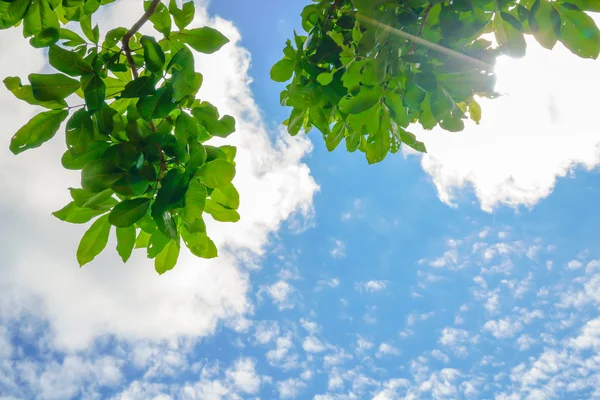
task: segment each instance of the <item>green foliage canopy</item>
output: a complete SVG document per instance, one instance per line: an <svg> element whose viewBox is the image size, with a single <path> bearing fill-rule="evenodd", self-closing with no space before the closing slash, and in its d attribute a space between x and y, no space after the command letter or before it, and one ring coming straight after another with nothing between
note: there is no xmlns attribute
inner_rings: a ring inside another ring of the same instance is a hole
<svg viewBox="0 0 600 400"><path fill-rule="evenodd" d="M293 41L288 40L284 49L284 57L271 70L271 78L279 82L291 81L281 93L281 104L291 107L290 118L284 122L290 134L295 135L302 129L307 133L313 126L321 132L328 149L332 152L343 140L349 152L359 150L365 154L369 163L381 162L389 153L397 153L403 144L424 153L427 148L408 131L410 124L419 122L427 131L437 126L454 133L464 129L464 120L470 118L479 124L482 111L474 96L496 98L493 66L497 57L504 55L519 58L526 54L525 35L532 35L545 48L552 49L559 41L577 56L596 59L600 51L600 31L587 11L600 11L600 2L593 0L432 0L323 0L307 6L301 11L302 25L308 36L295 35ZM488 40L493 37L497 45Z"/></svg>
<svg viewBox="0 0 600 400"><path fill-rule="evenodd" d="M131 28L119 27L102 34L91 19L97 9L116 0L0 0L0 30L19 26L32 47L48 49L49 64L57 71L47 74L30 74L25 84L17 77L6 77L4 85L17 99L44 108L12 136L10 148L14 155L38 147L54 137L65 121L66 151L61 160L64 169L81 170L81 188L69 188L72 201L53 215L63 221L80 225L94 220L78 245L77 260L82 267L105 249L112 230L116 233L118 254L126 263L135 248L145 250L160 275L175 267L182 241L194 255L203 258L217 257L217 248L207 234L204 213L221 222L238 222L239 194L232 183L236 173L236 147L209 145L211 137L226 138L235 131L235 120L230 115L221 116L214 105L196 98L204 77L195 70L194 51L211 55L229 42L225 36L211 27L191 27L195 13L194 2L185 2L180 9L175 0L166 5L159 0L145 1L143 15ZM289 119L284 122L291 135L317 127L331 152L344 140L348 151L363 151L369 163L379 162L405 145L425 153L425 145L406 129L414 122L428 130L438 125L447 131L461 131L467 116L478 123L482 112L474 96L495 97L493 63L502 54L521 58L526 52L525 34L532 34L542 46L551 49L559 41L579 57L597 58L600 51L600 31L586 12L600 10L596 0L400 0L319 0L305 7L300 17L308 36L295 35L284 47L284 56L271 70L271 78L279 82L291 81L281 93L281 104L292 108ZM141 35L138 30L149 21L161 36ZM494 47L484 34L494 34L498 46ZM78 25L83 36L69 28Z"/></svg>

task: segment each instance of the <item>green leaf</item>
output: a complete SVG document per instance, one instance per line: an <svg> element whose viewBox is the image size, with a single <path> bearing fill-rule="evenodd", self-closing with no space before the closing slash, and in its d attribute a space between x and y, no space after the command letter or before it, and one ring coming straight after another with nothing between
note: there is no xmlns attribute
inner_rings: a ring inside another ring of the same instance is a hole
<svg viewBox="0 0 600 400"><path fill-rule="evenodd" d="M144 57L146 68L150 71L156 73L162 72L163 67L165 62L165 55L161 48L153 37L149 36L142 36L140 43L144 51Z"/></svg>
<svg viewBox="0 0 600 400"><path fill-rule="evenodd" d="M273 81L280 82L285 82L289 80L292 76L294 71L294 61L290 59L284 58L273 65L270 71L270 76Z"/></svg>
<svg viewBox="0 0 600 400"><path fill-rule="evenodd" d="M346 127L344 121L338 121L334 126L330 133L326 137L326 146L329 152L334 150L345 136L346 131Z"/></svg>
<svg viewBox="0 0 600 400"><path fill-rule="evenodd" d="M149 246L149 242L151 238L151 233L145 232L147 231L142 230L138 235L138 236L135 242L135 248L146 248Z"/></svg>
<svg viewBox="0 0 600 400"><path fill-rule="evenodd" d="M188 180L186 176L177 169L171 169L161 181L161 187L157 194L156 199L152 207L153 216L161 214L174 208L182 202L187 189Z"/></svg>
<svg viewBox="0 0 600 400"><path fill-rule="evenodd" d="M182 30L178 33L171 36L187 44L195 50L202 53L211 54L219 50L224 45L230 41L221 33L217 30L209 27L204 27L188 30Z"/></svg>
<svg viewBox="0 0 600 400"><path fill-rule="evenodd" d="M479 124L481 119L482 112L481 107L475 100L474 100L469 103L469 115L472 120L477 124Z"/></svg>
<svg viewBox="0 0 600 400"><path fill-rule="evenodd" d="M85 233L82 238L77 251L77 259L80 266L82 266L90 262L103 251L107 244L111 226L108 220L108 214L97 219Z"/></svg>
<svg viewBox="0 0 600 400"><path fill-rule="evenodd" d="M73 47L87 43L80 35L76 33L71 30L64 28L60 28L59 35L59 39L64 40L63 44L64 46Z"/></svg>
<svg viewBox="0 0 600 400"><path fill-rule="evenodd" d="M123 91L120 95L120 97L125 98L134 98L152 95L156 92L154 80L150 77L146 76L142 76L127 83L125 86Z"/></svg>
<svg viewBox="0 0 600 400"><path fill-rule="evenodd" d="M92 119L89 113L83 108L81 108L73 114L71 118L67 121L66 128L66 140L67 146L73 153L81 153L86 150L89 145L93 140L94 132Z"/></svg>
<svg viewBox="0 0 600 400"><path fill-rule="evenodd" d="M165 247L171 239L163 234L160 230L155 230L151 235L147 248L147 257L152 259L156 257Z"/></svg>
<svg viewBox="0 0 600 400"><path fill-rule="evenodd" d="M190 183L184 199L184 212L185 218L190 224L202 218L207 196L207 191L205 186L196 178L193 178Z"/></svg>
<svg viewBox="0 0 600 400"><path fill-rule="evenodd" d="M92 75L82 78L85 102L88 109L91 113L93 113L101 109L103 105L106 98L106 86L103 79L96 74L92 74Z"/></svg>
<svg viewBox="0 0 600 400"><path fill-rule="evenodd" d="M54 136L58 130L61 124L68 117L68 111L64 110L51 110L36 115L27 123L17 131L11 140L10 149L13 154L18 154L26 150L39 147Z"/></svg>
<svg viewBox="0 0 600 400"><path fill-rule="evenodd" d="M159 3L154 12L150 16L150 20L157 31L161 33L166 37L168 37L171 31L171 19L168 11L166 7L163 3ZM145 10L147 10L151 3L151 1L145 1L144 6Z"/></svg>
<svg viewBox="0 0 600 400"><path fill-rule="evenodd" d="M600 12L600 3L596 0L569 0L568 2L575 5L576 6L581 10L587 11Z"/></svg>
<svg viewBox="0 0 600 400"><path fill-rule="evenodd" d="M383 91L381 88L377 87L370 89L364 88L355 96L347 96L343 98L340 101L338 106L341 112L348 114L359 114L369 109L381 100L383 95Z"/></svg>
<svg viewBox="0 0 600 400"><path fill-rule="evenodd" d="M597 59L600 54L600 32L596 24L592 18L584 12L566 7L557 3L552 3L560 15L562 22L560 30L559 40L573 53L583 58Z"/></svg>
<svg viewBox="0 0 600 400"><path fill-rule="evenodd" d="M11 27L19 22L25 15L30 5L31 0L15 0L10 2L4 1L0 1L0 29L6 29Z"/></svg>
<svg viewBox="0 0 600 400"><path fill-rule="evenodd" d="M115 206L109 215L109 223L117 227L122 227L122 228L134 225L138 221L146 214L150 206L151 199L145 198L136 198L138 199L125 200Z"/></svg>
<svg viewBox="0 0 600 400"><path fill-rule="evenodd" d="M11 91L15 97L28 103L32 105L38 105L46 108L53 109L63 109L67 107L67 102L63 99L55 101L42 101L35 99L31 86L27 85L23 86L19 77L7 77L3 81L7 89Z"/></svg>
<svg viewBox="0 0 600 400"><path fill-rule="evenodd" d="M49 63L59 71L72 76L79 76L86 73L92 73L93 70L90 64L86 61L83 58L80 54L73 51L66 50L56 45L51 45L49 51Z"/></svg>
<svg viewBox="0 0 600 400"><path fill-rule="evenodd" d="M317 80L321 85L326 86L330 84L332 82L334 74L330 72L326 72L322 73L317 76Z"/></svg>
<svg viewBox="0 0 600 400"><path fill-rule="evenodd" d="M136 229L134 225L123 228L119 227L116 228L117 246L116 248L119 255L125 263L129 259L132 253L136 240Z"/></svg>
<svg viewBox="0 0 600 400"><path fill-rule="evenodd" d="M107 32L105 36L105 40L103 44L103 47L107 48L111 48L117 44L118 42L122 40L123 36L127 33L128 29L124 27L118 27Z"/></svg>
<svg viewBox="0 0 600 400"><path fill-rule="evenodd" d="M558 40L558 35L560 34L561 20L560 15L548 0L536 0L533 5L530 12L528 21L535 39L544 47L548 49L553 49Z"/></svg>
<svg viewBox="0 0 600 400"><path fill-rule="evenodd" d="M61 159L61 163L64 168L71 170L82 170L89 161L96 160L102 156L110 146L108 143L102 142L92 142L88 147L85 152L80 154L76 154L68 150L64 154Z"/></svg>
<svg viewBox="0 0 600 400"><path fill-rule="evenodd" d="M195 12L195 7L193 1L184 2L181 10L178 8L175 0L170 0L169 7L169 11L172 16L178 28L182 30L190 24L193 20Z"/></svg>
<svg viewBox="0 0 600 400"><path fill-rule="evenodd" d="M404 130L399 128L398 130L401 138L402 142L406 144L410 147L419 152L425 153L427 152L424 144L421 142L417 140L415 135Z"/></svg>
<svg viewBox="0 0 600 400"><path fill-rule="evenodd" d="M211 199L226 208L234 210L238 209L240 204L240 198L239 193L236 188L232 184L228 184L212 191L211 195Z"/></svg>
<svg viewBox="0 0 600 400"><path fill-rule="evenodd" d="M45 47L58 41L60 25L56 14L47 0L33 0L25 16L23 26L23 33L24 37L34 36L30 43L35 47Z"/></svg>
<svg viewBox="0 0 600 400"><path fill-rule="evenodd" d="M99 29L97 24L93 29L91 23L91 15L85 15L80 18L80 24L82 31L87 38L93 43L98 44L99 40Z"/></svg>
<svg viewBox="0 0 600 400"><path fill-rule="evenodd" d="M178 233L177 230L177 224L174 219L173 216L170 212L166 211L162 213L156 213L153 208L152 215L153 219L157 226L159 230L163 233L168 237L173 239L177 238Z"/></svg>
<svg viewBox="0 0 600 400"><path fill-rule="evenodd" d="M144 194L148 189L149 185L149 181L147 178L140 175L136 173L127 173L112 185L112 189L119 194L126 196L139 196Z"/></svg>
<svg viewBox="0 0 600 400"><path fill-rule="evenodd" d="M410 121L408 116L407 109L404 105L401 96L394 92L386 91L384 101L390 112L390 115L397 124L403 127L409 126Z"/></svg>
<svg viewBox="0 0 600 400"><path fill-rule="evenodd" d="M141 98L137 103L137 109L140 115L144 120L149 121L153 119L165 118L172 111L177 107L177 103L174 102L173 95L173 89L169 87L158 89L154 95Z"/></svg>
<svg viewBox="0 0 600 400"><path fill-rule="evenodd" d="M203 82L203 77L201 73L197 72L191 75L186 72L181 72L175 69L172 72L173 92L173 96L175 101L180 102L185 96L193 96L197 93L201 86Z"/></svg>
<svg viewBox="0 0 600 400"><path fill-rule="evenodd" d="M291 113L290 118L288 122L288 126L287 131L293 136L299 132L303 125L306 114L306 110L304 109L294 108Z"/></svg>
<svg viewBox="0 0 600 400"><path fill-rule="evenodd" d="M41 101L59 101L64 99L80 88L80 83L66 75L56 73L58 74L30 74L28 78L31 84L34 98Z"/></svg>
<svg viewBox="0 0 600 400"><path fill-rule="evenodd" d="M75 202L73 201L66 206L60 210L51 214L61 220L65 222L76 224L80 224L89 222L92 219L109 211L108 209L97 209L85 208L77 206Z"/></svg>
<svg viewBox="0 0 600 400"><path fill-rule="evenodd" d="M199 232L191 233L184 229L182 232L182 237L186 245L192 253L198 257L209 259L217 257L218 255L217 249L213 241L207 236L205 232Z"/></svg>
<svg viewBox="0 0 600 400"><path fill-rule="evenodd" d="M502 12L503 13L497 13L493 21L496 40L505 53L511 57L520 58L524 56L526 51L526 43L522 31L518 29L515 25L522 25L515 17L510 14Z"/></svg>
<svg viewBox="0 0 600 400"><path fill-rule="evenodd" d="M206 202L204 211L212 216L216 221L223 222L235 222L239 221L240 217L237 211L227 208L213 200L209 198Z"/></svg>
<svg viewBox="0 0 600 400"><path fill-rule="evenodd" d="M235 166L231 163L225 160L219 158L203 165L199 170L196 175L205 186L212 188L217 188L231 183L235 175Z"/></svg>
<svg viewBox="0 0 600 400"><path fill-rule="evenodd" d="M179 240L170 240L163 250L156 256L155 263L155 270L161 275L175 267L177 260L179 256L180 247Z"/></svg>
<svg viewBox="0 0 600 400"><path fill-rule="evenodd" d="M118 203L115 202L114 203L110 200L114 192L110 189L108 189L98 193L94 193L88 192L82 189L76 189L70 188L69 190L72 198L78 207L94 209L100 209L107 210L111 208Z"/></svg>
<svg viewBox="0 0 600 400"><path fill-rule="evenodd" d="M81 175L81 184L82 188L89 192L96 193L100 192L109 188L124 175L124 172L117 167L113 162L103 159L98 160L93 160L88 162L83 168Z"/></svg>
<svg viewBox="0 0 600 400"><path fill-rule="evenodd" d="M174 133L178 141L182 143L187 143L190 138L197 140L198 138L200 128L199 124L196 119L191 116L185 112L181 112L176 120L175 129Z"/></svg>

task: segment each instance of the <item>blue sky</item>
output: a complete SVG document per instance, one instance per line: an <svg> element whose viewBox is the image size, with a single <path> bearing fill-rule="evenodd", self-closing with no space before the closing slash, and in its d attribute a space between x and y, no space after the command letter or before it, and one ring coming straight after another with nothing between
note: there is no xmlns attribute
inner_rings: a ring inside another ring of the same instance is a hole
<svg viewBox="0 0 600 400"><path fill-rule="evenodd" d="M0 399L373 399L579 399L600 397L600 254L598 250L600 215L594 211L600 200L598 133L594 112L600 105L595 95L597 63L576 60L561 48L552 53L533 47L525 61L500 60L499 85L507 96L484 104L484 121L461 134L415 132L429 146L430 155L399 154L371 167L361 154L328 153L316 132L305 138L288 138L278 127L288 111L278 104L280 85L269 81L269 67L278 60L285 40L299 24L298 16L306 1L255 1L223 0L211 3L194 23L215 25L233 40L219 53L198 60L206 81L200 94L239 119L235 141L241 150L237 181L242 197L242 221L237 225L208 224L222 250L219 260L208 262L185 256L175 270L158 278L142 253L123 266L111 250L80 271L73 255L81 227L64 226L49 215L68 201L64 188L77 184L77 176L63 171L58 162L64 145L59 139L33 153L14 158L3 145L0 154L0 206L3 259L0 280ZM2 75L22 75L46 68L43 54L21 48L19 33L1 32L0 49L18 52L31 68L1 66ZM130 23L138 6L130 2L101 16L105 24ZM31 115L31 109L16 107L0 115L12 132ZM0 92L0 104L14 107L13 99ZM549 81L565 70L580 72Z"/></svg>

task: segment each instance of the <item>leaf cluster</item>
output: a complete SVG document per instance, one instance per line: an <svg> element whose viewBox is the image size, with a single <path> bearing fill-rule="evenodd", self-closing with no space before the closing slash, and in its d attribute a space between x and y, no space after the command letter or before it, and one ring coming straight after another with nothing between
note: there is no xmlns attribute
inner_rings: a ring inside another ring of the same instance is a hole
<svg viewBox="0 0 600 400"><path fill-rule="evenodd" d="M362 150L370 164L380 162L390 153L396 153L404 144L420 152L426 152L425 145L407 130L411 124L420 123L427 131L437 126L454 133L464 129L464 120L469 118L479 123L482 111L475 97L496 97L493 65L498 56L524 57L526 50L525 35L532 35L545 48L552 49L559 41L578 57L597 59L600 51L600 31L587 12L600 12L599 2L588 0L405 0L321 0L305 7L301 15L305 36L294 33L294 41L288 40L283 51L284 57L271 68L271 78L278 82L290 81L281 93L281 105L291 107L290 116L284 123L292 136L303 130L307 133L315 126L322 134L328 150L332 151L344 140L348 151ZM497 45L486 39L492 34Z"/></svg>
<svg viewBox="0 0 600 400"><path fill-rule="evenodd" d="M30 75L24 84L18 76L4 79L5 86L20 100L47 109L36 115L15 133L9 147L14 155L38 147L54 137L64 123L66 150L61 161L65 169L81 171L81 188L70 188L72 201L53 215L67 223L82 224L94 220L79 244L76 257L81 266L91 261L106 247L111 230L115 229L118 254L127 262L134 248L146 249L147 257L154 259L156 271L161 274L175 267L182 241L197 257L212 258L217 256L217 248L206 232L204 213L218 221L235 223L238 219L239 195L232 182L236 172L235 160L236 148L228 145L216 146L209 144L212 137L226 138L235 131L235 120L229 115L221 116L214 105L196 98L204 78L195 68L194 51L209 54L218 50L229 41L217 30L207 27L189 28L195 16L194 2L186 2L180 9L174 0L167 6L157 0L145 3L146 8L157 7L148 17L162 37L145 36L124 27L109 30L101 40L99 26L92 26L92 15L110 0L0 0L0 28L5 29L20 24L33 47L47 47L49 62L56 72ZM79 24L85 38L65 26Z"/></svg>

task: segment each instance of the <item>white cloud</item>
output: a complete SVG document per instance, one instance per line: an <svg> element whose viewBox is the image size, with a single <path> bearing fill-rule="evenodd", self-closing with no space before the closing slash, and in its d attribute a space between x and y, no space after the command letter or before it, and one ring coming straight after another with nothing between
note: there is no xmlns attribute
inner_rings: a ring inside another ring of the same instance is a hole
<svg viewBox="0 0 600 400"><path fill-rule="evenodd" d="M422 159L422 167L430 174L443 202L452 204L462 189L472 187L484 210L489 211L500 204L532 206L551 193L558 177L566 176L576 165L591 169L600 163L596 118L597 104L594 96L600 89L600 82L596 78L599 62L577 58L559 43L552 51L544 50L528 36L528 55L519 61L505 57L498 60L496 68L498 75L497 91L507 95L493 100L481 99L483 117L479 127L469 123L463 133L450 133L440 130L423 133L419 126L413 129L426 144L428 152ZM565 75L567 69L578 73ZM562 76L557 82L555 76Z"/></svg>
<svg viewBox="0 0 600 400"><path fill-rule="evenodd" d="M371 281L363 282L359 282L355 284L355 286L356 290L371 293L382 291L386 289L387 285L387 281L379 280L369 280Z"/></svg>
<svg viewBox="0 0 600 400"><path fill-rule="evenodd" d="M340 389L344 387L344 383L343 379L338 370L334 370L329 374L328 379L328 390L332 391Z"/></svg>
<svg viewBox="0 0 600 400"><path fill-rule="evenodd" d="M255 329L254 338L256 342L263 345L268 343L272 340L279 335L279 324L275 321L262 321L255 324Z"/></svg>
<svg viewBox="0 0 600 400"><path fill-rule="evenodd" d="M396 356L400 354L400 351L395 347L388 343L384 343L386 342L380 344L377 352L376 353L376 357L378 358L382 358L386 356Z"/></svg>
<svg viewBox="0 0 600 400"><path fill-rule="evenodd" d="M335 259L339 258L343 258L345 255L345 245L343 241L341 240L337 239L335 240L334 241L334 245L332 249L330 251L330 255Z"/></svg>
<svg viewBox="0 0 600 400"><path fill-rule="evenodd" d="M297 397L303 389L307 387L306 383L299 379L289 378L289 379L277 383L277 389L279 393L281 399L297 398Z"/></svg>
<svg viewBox="0 0 600 400"><path fill-rule="evenodd" d="M484 324L482 329L490 333L495 337L499 339L509 338L514 336L523 328L522 324L518 321L507 317L507 318L496 320L489 320Z"/></svg>
<svg viewBox="0 0 600 400"><path fill-rule="evenodd" d="M315 288L315 291L319 291L324 289L325 287L334 288L338 287L340 284L340 279L336 277L328 280L319 280Z"/></svg>
<svg viewBox="0 0 600 400"><path fill-rule="evenodd" d="M528 350L531 346L531 345L536 343L536 342L531 336L527 334L522 334L517 340L517 345L519 346L519 350L523 351Z"/></svg>
<svg viewBox="0 0 600 400"><path fill-rule="evenodd" d="M579 336L571 340L572 345L577 348L582 350L592 348L596 350L600 349L600 318L589 320L582 329Z"/></svg>
<svg viewBox="0 0 600 400"><path fill-rule="evenodd" d="M321 328L320 325L313 321L303 318L301 318L300 321L301 326L309 333L312 335L314 335L319 332Z"/></svg>
<svg viewBox="0 0 600 400"><path fill-rule="evenodd" d="M266 353L266 360L272 365L281 367L286 370L298 367L298 358L296 354L292 353L293 345L291 333L287 332L285 336L281 336L277 338L275 343L276 347L270 350Z"/></svg>
<svg viewBox="0 0 600 400"><path fill-rule="evenodd" d="M575 270L581 268L583 265L581 261L577 260L572 260L567 263L567 267L572 270Z"/></svg>
<svg viewBox="0 0 600 400"><path fill-rule="evenodd" d="M256 361L250 358L242 358L235 361L234 366L226 372L226 377L233 382L235 388L244 393L253 394L257 393L261 384L261 380L256 371Z"/></svg>
<svg viewBox="0 0 600 400"><path fill-rule="evenodd" d="M447 355L438 349L434 349L431 353L432 357L433 357L445 363L448 363L450 359L449 358Z"/></svg>
<svg viewBox="0 0 600 400"><path fill-rule="evenodd" d="M428 263L430 267L436 268L449 267L455 266L458 262L458 252L455 248L451 250L446 250L442 256ZM455 245L452 246L455 247Z"/></svg>
<svg viewBox="0 0 600 400"><path fill-rule="evenodd" d="M273 144L250 92L248 70L250 63L249 53L239 45L240 35L232 23L219 19L208 21L224 32L232 41L215 55L197 57L205 80L199 96L214 103L223 112L236 116L238 131L228 142L238 146L236 184L243 200L240 209L242 220L237 224L208 223L210 232L221 251L218 260L200 260L183 251L176 269L159 278L153 270L152 263L138 252L125 267L114 253L114 242L110 241L106 253L80 271L75 262L75 249L85 227L68 225L49 215L69 202L67 188L79 186L79 174L63 170L59 162L65 146L59 135L49 144L16 157L9 153L6 143L0 149L0 213L3 218L0 234L5 248L0 290L2 302L15 297L20 306L49 321L57 345L70 349L80 349L89 346L95 338L108 334L130 339L160 339L188 335L203 336L212 334L220 321L237 318L251 311L252 307L247 297L249 287L247 275L241 268L236 255L248 251L261 255L271 233L277 230L282 222L294 214L310 215L313 195L318 188L301 158L311 149L308 140L278 136ZM30 72L37 72L45 65L42 53L27 46L18 29L3 31L0 41L2 51L20 59L19 63L1 63L0 76L25 75ZM32 114L33 108L14 99L11 94L4 90L0 94L0 114L5 132L15 132ZM139 2L115 2L97 19L104 31L116 26L129 26L138 18L142 9ZM194 26L200 26L208 20L205 10L199 6ZM26 235L35 248L28 245L21 239Z"/></svg>
<svg viewBox="0 0 600 400"><path fill-rule="evenodd" d="M328 367L340 365L344 363L344 362L353 358L351 354L347 353L343 348L336 348L333 353L327 354L323 357L323 361L324 367ZM372 342L371 345L372 348Z"/></svg>
<svg viewBox="0 0 600 400"><path fill-rule="evenodd" d="M271 298L274 304L276 304L280 310L290 309L294 307L294 304L291 303L289 297L294 291L294 287L290 285L287 281L281 280L265 288L264 289Z"/></svg>
<svg viewBox="0 0 600 400"><path fill-rule="evenodd" d="M469 334L466 330L448 327L442 330L442 334L439 340L440 344L444 346L453 346L460 343L464 342L469 340Z"/></svg>
<svg viewBox="0 0 600 400"><path fill-rule="evenodd" d="M304 339L302 347L308 353L318 353L324 351L326 348L321 341L317 338L313 336L309 336Z"/></svg>
<svg viewBox="0 0 600 400"><path fill-rule="evenodd" d="M356 342L356 346L355 351L359 354L363 354L364 352L373 348L374 344L360 336L359 336Z"/></svg>

